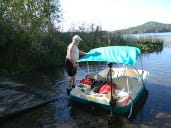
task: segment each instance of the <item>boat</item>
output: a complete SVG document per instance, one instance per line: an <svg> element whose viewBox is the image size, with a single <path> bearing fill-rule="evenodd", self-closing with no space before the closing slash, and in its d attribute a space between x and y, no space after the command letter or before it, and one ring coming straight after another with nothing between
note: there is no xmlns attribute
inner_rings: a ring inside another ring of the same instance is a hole
<svg viewBox="0 0 171 128"><path fill-rule="evenodd" d="M101 70L98 72L88 72L75 86L70 93L70 98L74 101L81 103L88 104L93 104L105 110L109 110L113 114L113 113L130 116L130 114L134 105L140 98L143 93L146 89L145 84L149 76L149 72L143 69L136 68L136 64L141 58L141 52L139 48L131 46L107 46L105 47L101 47L90 50L89 52L78 60L78 63L89 62L104 62L107 64L106 68ZM120 64L120 67L115 66Z"/></svg>

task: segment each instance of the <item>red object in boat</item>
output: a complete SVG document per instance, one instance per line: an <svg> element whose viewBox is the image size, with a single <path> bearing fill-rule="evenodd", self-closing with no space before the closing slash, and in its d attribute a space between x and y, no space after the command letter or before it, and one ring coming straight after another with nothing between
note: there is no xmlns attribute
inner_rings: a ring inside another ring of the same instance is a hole
<svg viewBox="0 0 171 128"><path fill-rule="evenodd" d="M93 85L93 81L89 78L82 78L84 79L80 80L80 83L91 85Z"/></svg>
<svg viewBox="0 0 171 128"><path fill-rule="evenodd" d="M105 83L105 84L101 86L98 90L98 93L105 94L106 94L111 90L111 86L110 83ZM114 84L112 84L112 90L117 88L118 87Z"/></svg>

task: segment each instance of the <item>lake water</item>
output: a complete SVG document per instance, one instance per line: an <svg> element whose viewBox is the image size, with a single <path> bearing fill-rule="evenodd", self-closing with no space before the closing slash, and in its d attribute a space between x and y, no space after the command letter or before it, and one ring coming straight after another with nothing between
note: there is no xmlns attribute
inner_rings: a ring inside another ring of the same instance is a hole
<svg viewBox="0 0 171 128"><path fill-rule="evenodd" d="M69 98L66 94L67 75L64 67L54 71L40 71L24 74L16 76L0 76L0 89L13 90L31 94L33 94L29 96L40 98L46 98L52 95L56 96L56 100L40 107L27 111L20 113L6 119L0 121L0 127L3 128L111 128L115 127L124 128L133 128L131 127L140 128L170 128L171 126L171 86L171 45L165 45L161 53L152 53L143 55L142 58L143 69L147 70L151 73L149 79L145 85L148 91L144 94L141 100L135 108L136 111L133 114L132 118L129 120L125 117L116 114L116 121L112 125L108 126L107 121L109 117L109 112L102 111L98 109L93 109L80 104L74 104L70 102ZM83 69L78 71L78 78L84 77L85 72L84 67L80 67ZM9 102L16 99L15 94L6 100ZM0 103L4 100L1 94L0 96ZM141 67L140 61L137 65L137 67ZM10 109L16 109L14 104ZM25 98L21 99L27 101L29 98ZM20 99L17 103L21 103ZM2 108L0 105L0 111Z"/></svg>

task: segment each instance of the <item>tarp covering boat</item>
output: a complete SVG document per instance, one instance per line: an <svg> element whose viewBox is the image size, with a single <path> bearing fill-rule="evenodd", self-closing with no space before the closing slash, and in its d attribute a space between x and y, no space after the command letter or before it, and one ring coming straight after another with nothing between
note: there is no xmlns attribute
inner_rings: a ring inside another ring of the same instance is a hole
<svg viewBox="0 0 171 128"><path fill-rule="evenodd" d="M85 55L76 62L80 62L93 61L100 62L110 62L124 64L135 65L139 59L139 57L141 53L140 49L136 47L128 46L105 46L107 47L102 47L93 49L91 50Z"/></svg>

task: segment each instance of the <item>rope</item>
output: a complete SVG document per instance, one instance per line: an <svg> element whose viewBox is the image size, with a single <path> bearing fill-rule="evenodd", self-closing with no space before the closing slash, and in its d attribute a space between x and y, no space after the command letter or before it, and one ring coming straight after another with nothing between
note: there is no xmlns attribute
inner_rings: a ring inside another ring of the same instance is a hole
<svg viewBox="0 0 171 128"><path fill-rule="evenodd" d="M88 74L90 73L89 69L89 65L87 60L87 64Z"/></svg>
<svg viewBox="0 0 171 128"><path fill-rule="evenodd" d="M143 56L141 55L140 57L142 70L143 70L143 66L142 62L143 58L142 60Z"/></svg>
<svg viewBox="0 0 171 128"><path fill-rule="evenodd" d="M142 59L143 57L141 54L140 58L141 62L142 72L141 76L143 77L143 74L144 72L142 60L144 59ZM145 88L144 82L142 77L141 79L144 86Z"/></svg>
<svg viewBox="0 0 171 128"><path fill-rule="evenodd" d="M142 74L139 73L137 68L135 67L134 67L136 71L140 77L144 87L145 87L144 80L143 81L143 76L142 76L144 72L143 73L143 68L142 70Z"/></svg>
<svg viewBox="0 0 171 128"><path fill-rule="evenodd" d="M133 101L131 97L130 96L131 102L131 107L128 117L129 119L131 117L133 108Z"/></svg>
<svg viewBox="0 0 171 128"><path fill-rule="evenodd" d="M128 81L128 77L127 80L127 84L128 94L130 94L129 84Z"/></svg>

